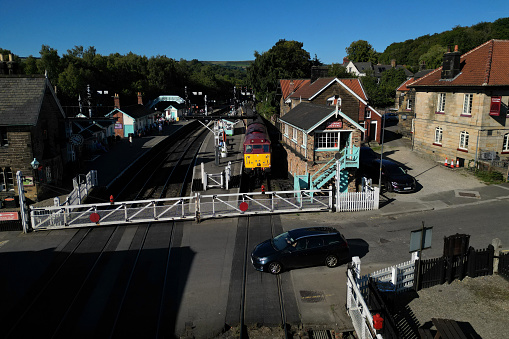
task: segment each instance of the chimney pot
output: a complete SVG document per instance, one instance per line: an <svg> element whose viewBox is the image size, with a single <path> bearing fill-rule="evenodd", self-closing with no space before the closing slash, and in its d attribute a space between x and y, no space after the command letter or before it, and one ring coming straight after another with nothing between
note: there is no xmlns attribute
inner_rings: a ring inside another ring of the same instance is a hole
<svg viewBox="0 0 509 339"><path fill-rule="evenodd" d="M455 45L454 52L458 52L458 45Z"/></svg>
<svg viewBox="0 0 509 339"><path fill-rule="evenodd" d="M114 108L120 109L118 108L120 108L119 99L119 95L116 93L115 92L114 99Z"/></svg>
<svg viewBox="0 0 509 339"><path fill-rule="evenodd" d="M13 60L13 55L11 54L8 55L9 59L9 62L12 62Z"/></svg>

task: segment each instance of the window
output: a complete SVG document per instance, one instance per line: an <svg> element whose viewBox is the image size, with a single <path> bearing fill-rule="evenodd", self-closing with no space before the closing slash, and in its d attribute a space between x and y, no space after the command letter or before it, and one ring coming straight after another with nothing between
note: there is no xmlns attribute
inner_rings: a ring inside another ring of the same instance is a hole
<svg viewBox="0 0 509 339"><path fill-rule="evenodd" d="M6 131L5 127L1 127L3 128L0 128L0 146L8 146L7 132Z"/></svg>
<svg viewBox="0 0 509 339"><path fill-rule="evenodd" d="M412 101L409 97L407 100L407 108L405 109L410 110L412 109Z"/></svg>
<svg viewBox="0 0 509 339"><path fill-rule="evenodd" d="M469 133L465 131L462 131L460 134L460 139L459 148L463 150L467 150L468 149Z"/></svg>
<svg viewBox="0 0 509 339"><path fill-rule="evenodd" d="M337 132L324 132L320 133L316 133L315 138L315 148L320 149L327 149L338 148L338 145L339 137Z"/></svg>
<svg viewBox="0 0 509 339"><path fill-rule="evenodd" d="M464 99L462 115L471 115L472 107L473 94L465 94Z"/></svg>
<svg viewBox="0 0 509 339"><path fill-rule="evenodd" d="M443 113L445 112L446 94L444 93L439 93L438 98L437 108L437 112Z"/></svg>
<svg viewBox="0 0 509 339"><path fill-rule="evenodd" d="M508 133L504 135L503 143L503 147L502 152L509 152L509 133Z"/></svg>
<svg viewBox="0 0 509 339"><path fill-rule="evenodd" d="M442 143L442 137L443 131L441 127L436 127L435 132L434 144L441 145Z"/></svg>
<svg viewBox="0 0 509 339"><path fill-rule="evenodd" d="M297 142L297 136L298 130L295 128L293 128L293 133L292 140L295 142Z"/></svg>
<svg viewBox="0 0 509 339"><path fill-rule="evenodd" d="M307 142L307 136L306 132L303 131L302 146L304 148L306 148Z"/></svg>
<svg viewBox="0 0 509 339"><path fill-rule="evenodd" d="M341 107L341 98L334 96L327 98L327 105L330 106L336 106L336 100L338 106Z"/></svg>
<svg viewBox="0 0 509 339"><path fill-rule="evenodd" d="M324 246L324 239L321 237L313 236L315 237L311 237L308 239L307 248L308 249L310 249L322 247Z"/></svg>
<svg viewBox="0 0 509 339"><path fill-rule="evenodd" d="M365 113L365 119L370 119L371 117L371 110L368 108L366 108Z"/></svg>
<svg viewBox="0 0 509 339"><path fill-rule="evenodd" d="M286 123L284 126L284 135L287 136L288 136L288 126Z"/></svg>
<svg viewBox="0 0 509 339"><path fill-rule="evenodd" d="M6 167L4 171L3 172L3 176L4 180L3 183L5 187L4 190L7 191L13 191L14 189L14 182L13 175L12 171L10 167Z"/></svg>

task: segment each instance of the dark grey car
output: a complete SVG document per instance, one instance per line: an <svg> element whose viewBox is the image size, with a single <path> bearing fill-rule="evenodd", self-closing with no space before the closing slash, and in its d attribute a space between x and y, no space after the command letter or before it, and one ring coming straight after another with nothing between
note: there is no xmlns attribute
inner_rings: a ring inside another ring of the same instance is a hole
<svg viewBox="0 0 509 339"><path fill-rule="evenodd" d="M343 235L337 230L331 227L312 227L296 229L281 234L272 239L267 240L257 245L251 253L251 260L254 268L260 271L267 271L273 274L279 274L282 270L321 265L325 265L329 267L335 267L340 263L349 262L351 258L347 242Z"/></svg>

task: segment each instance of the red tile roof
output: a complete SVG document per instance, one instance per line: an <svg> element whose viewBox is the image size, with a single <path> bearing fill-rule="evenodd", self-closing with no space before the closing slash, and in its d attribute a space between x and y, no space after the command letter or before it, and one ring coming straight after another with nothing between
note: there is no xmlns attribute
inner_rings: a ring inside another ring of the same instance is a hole
<svg viewBox="0 0 509 339"><path fill-rule="evenodd" d="M308 84L310 81L310 79L280 79L280 84L282 92L282 97L285 99L291 94L297 90L301 87ZM291 88L291 84L293 81L293 91Z"/></svg>
<svg viewBox="0 0 509 339"><path fill-rule="evenodd" d="M454 79L446 81L441 80L441 67L433 71L412 83L408 86L498 86L502 85L509 86L509 40L490 40L485 43L470 51L461 56L460 60L461 66L460 73Z"/></svg>
<svg viewBox="0 0 509 339"><path fill-rule="evenodd" d="M410 89L407 86L407 84L409 84L416 80L414 78L410 78L412 79L407 80L400 85L396 90L397 91L407 91Z"/></svg>
<svg viewBox="0 0 509 339"><path fill-rule="evenodd" d="M319 78L312 83L306 84L301 86L299 90L296 91L289 97L294 98L301 98L307 100L311 98L317 94L326 87L332 82L336 80L342 83L351 90L358 96L366 102L367 98L361 83L358 79L337 79L333 77L328 77L326 78Z"/></svg>

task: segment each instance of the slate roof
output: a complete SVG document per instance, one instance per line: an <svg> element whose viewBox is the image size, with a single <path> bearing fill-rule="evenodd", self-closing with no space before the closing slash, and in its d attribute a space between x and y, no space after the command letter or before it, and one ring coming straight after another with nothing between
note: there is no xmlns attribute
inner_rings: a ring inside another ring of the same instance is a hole
<svg viewBox="0 0 509 339"><path fill-rule="evenodd" d="M294 92L305 85L309 84L311 80L309 79L282 79L281 78L280 83L282 94L283 99L285 99ZM293 92L291 89L291 85L290 87L292 80L293 82Z"/></svg>
<svg viewBox="0 0 509 339"><path fill-rule="evenodd" d="M371 67L373 67L371 62L353 62L354 65L360 73L364 73L366 70L370 70L374 69Z"/></svg>
<svg viewBox="0 0 509 339"><path fill-rule="evenodd" d="M61 108L48 80L43 76L0 76L0 126L18 126L22 125L29 126L35 126L38 120L46 90L50 90L61 111L62 115L65 116Z"/></svg>
<svg viewBox="0 0 509 339"><path fill-rule="evenodd" d="M454 79L441 79L442 66L409 85L410 87L429 86L451 87L456 86L509 86L509 40L497 40L493 39L460 56L460 72Z"/></svg>
<svg viewBox="0 0 509 339"><path fill-rule="evenodd" d="M319 122L325 118L330 114L335 111L335 107L314 104L306 102L303 102L295 107L282 117L281 116L280 120L303 130L308 130Z"/></svg>

